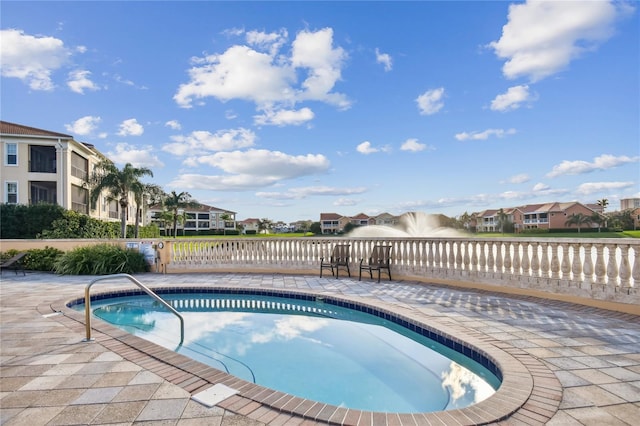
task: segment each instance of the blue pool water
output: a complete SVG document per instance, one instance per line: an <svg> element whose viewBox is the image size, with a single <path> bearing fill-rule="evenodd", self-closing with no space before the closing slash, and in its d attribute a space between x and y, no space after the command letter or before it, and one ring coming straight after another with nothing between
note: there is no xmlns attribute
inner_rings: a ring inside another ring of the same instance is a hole
<svg viewBox="0 0 640 426"><path fill-rule="evenodd" d="M500 384L500 380L485 367L453 350L411 330L377 316L320 301L292 299L264 295L191 293L187 294L161 294L163 298L183 315L185 323L184 341L181 346L179 320L147 295L122 297L92 301L93 315L139 336L248 381L301 397L338 406L371 411L402 412L430 412L464 407L478 402L492 395Z"/></svg>

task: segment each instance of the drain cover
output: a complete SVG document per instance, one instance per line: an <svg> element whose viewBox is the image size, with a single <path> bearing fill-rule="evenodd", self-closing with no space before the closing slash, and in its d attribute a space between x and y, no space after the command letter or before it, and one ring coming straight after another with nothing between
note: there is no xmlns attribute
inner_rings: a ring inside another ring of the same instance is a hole
<svg viewBox="0 0 640 426"><path fill-rule="evenodd" d="M212 407L231 396L236 394L238 391L225 385L221 384L217 384L203 391L196 394L192 395L192 399L208 407Z"/></svg>

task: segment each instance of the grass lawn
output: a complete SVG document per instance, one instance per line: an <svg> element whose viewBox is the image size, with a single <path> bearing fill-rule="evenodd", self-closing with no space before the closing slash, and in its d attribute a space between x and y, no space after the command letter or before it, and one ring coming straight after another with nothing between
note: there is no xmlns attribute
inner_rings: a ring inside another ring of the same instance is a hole
<svg viewBox="0 0 640 426"><path fill-rule="evenodd" d="M512 237L551 238L631 238L640 238L640 230L636 230L634 231L606 232L584 232L576 233L578 232L558 233L545 233L535 234L529 233L519 234L507 233L503 234L501 233L484 233L474 234L475 237L499 238L506 237Z"/></svg>

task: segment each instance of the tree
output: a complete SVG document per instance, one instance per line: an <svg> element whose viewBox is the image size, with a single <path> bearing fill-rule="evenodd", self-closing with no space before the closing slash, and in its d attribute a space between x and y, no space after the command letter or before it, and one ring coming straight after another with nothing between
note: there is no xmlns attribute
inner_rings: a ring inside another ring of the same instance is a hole
<svg viewBox="0 0 640 426"><path fill-rule="evenodd" d="M139 238L139 224L141 216L144 214L144 206L150 204L158 204L162 202L167 195L158 184L147 184L139 183L134 186L133 190L136 206L136 210L135 233L134 231L135 238ZM165 230L165 236L166 234L166 228Z"/></svg>
<svg viewBox="0 0 640 426"><path fill-rule="evenodd" d="M506 212L501 208L497 213L498 221L498 225L500 230L503 235L505 231L505 229L509 223L509 218Z"/></svg>
<svg viewBox="0 0 640 426"><path fill-rule="evenodd" d="M597 224L598 226L598 232L601 232L601 227L605 222L606 224L606 218L598 213L597 212L593 212L593 213L590 217L590 221Z"/></svg>
<svg viewBox="0 0 640 426"><path fill-rule="evenodd" d="M464 229L468 231L472 231L471 230L470 224L472 217L469 213L465 211L462 215L458 218L456 226L462 229Z"/></svg>
<svg viewBox="0 0 640 426"><path fill-rule="evenodd" d="M227 236L226 235L226 222L231 220L231 216L227 213L224 213L220 215L220 219L224 222L223 227L223 235Z"/></svg>
<svg viewBox="0 0 640 426"><path fill-rule="evenodd" d="M118 201L121 211L121 237L126 239L126 226L127 212L129 205L129 195L140 189L142 185L139 180L141 177L146 175L153 176L153 172L146 167L138 168L133 167L130 163L127 163L122 170L118 169L114 163L106 159L98 163L93 173L89 178L88 182L90 189L90 200L92 204L96 203L101 193L105 190L108 194L108 198Z"/></svg>
<svg viewBox="0 0 640 426"><path fill-rule="evenodd" d="M264 219L259 220L258 227L259 232L265 231L267 232L271 229L272 225L272 221L271 220L267 218L262 218Z"/></svg>
<svg viewBox="0 0 640 426"><path fill-rule="evenodd" d="M604 198L602 199L597 201L597 205L601 207L602 207L602 212L604 213L605 210L608 205L609 204L608 199Z"/></svg>
<svg viewBox="0 0 640 426"><path fill-rule="evenodd" d="M201 205L197 201L193 200L188 192L183 192L177 193L173 190L167 197L164 201L164 206L171 214L172 219L173 223L173 237L175 238L177 235L177 226L180 219L180 215L179 210L187 208L196 208Z"/></svg>
<svg viewBox="0 0 640 426"><path fill-rule="evenodd" d="M318 235L322 233L321 225L320 222L313 222L309 227L309 231L313 233L314 235Z"/></svg>
<svg viewBox="0 0 640 426"><path fill-rule="evenodd" d="M578 233L580 233L581 227L584 224L590 224L592 220L591 217L586 215L582 213L574 213L569 216L569 217L565 222L565 226L569 226L576 225L578 228Z"/></svg>

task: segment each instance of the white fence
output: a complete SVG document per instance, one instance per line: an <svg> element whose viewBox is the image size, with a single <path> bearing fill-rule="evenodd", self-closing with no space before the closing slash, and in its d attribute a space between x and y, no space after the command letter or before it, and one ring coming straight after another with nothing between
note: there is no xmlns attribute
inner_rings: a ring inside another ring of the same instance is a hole
<svg viewBox="0 0 640 426"><path fill-rule="evenodd" d="M640 305L640 240L633 239L525 238L455 238L247 238L202 240L198 239L168 241L170 258L166 266L168 272L207 270L243 269L256 271L277 269L287 271L319 269L319 258L329 256L335 244L351 244L351 270L357 274L359 260L367 257L375 244L392 245L392 276L399 279L413 277L475 282L533 289Z"/></svg>

